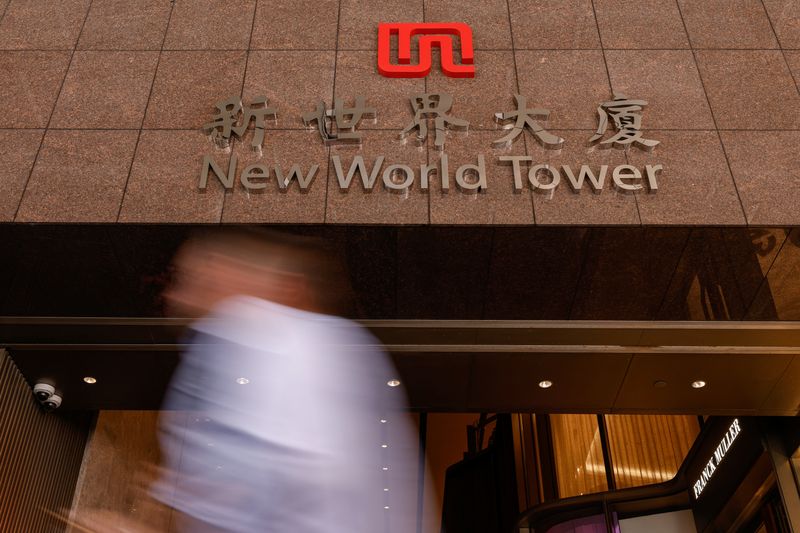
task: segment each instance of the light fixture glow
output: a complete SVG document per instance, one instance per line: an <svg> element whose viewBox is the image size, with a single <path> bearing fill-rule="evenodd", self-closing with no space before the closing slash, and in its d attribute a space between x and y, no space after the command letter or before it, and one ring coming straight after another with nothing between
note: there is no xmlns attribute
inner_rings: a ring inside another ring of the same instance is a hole
<svg viewBox="0 0 800 533"><path fill-rule="evenodd" d="M388 444L381 444L381 448L388 448Z"/></svg>
<svg viewBox="0 0 800 533"><path fill-rule="evenodd" d="M389 510L389 506L384 506L385 511L386 510Z"/></svg>
<svg viewBox="0 0 800 533"><path fill-rule="evenodd" d="M83 381L88 384L94 384L98 381L97 380L95 377L90 376L87 376L83 378Z"/></svg>
<svg viewBox="0 0 800 533"><path fill-rule="evenodd" d="M241 377L236 379L236 383L241 385L245 385L249 383L250 381L249 379L244 377Z"/></svg>
<svg viewBox="0 0 800 533"><path fill-rule="evenodd" d="M387 384L390 387L396 387L400 385L402 383L397 379L392 379L388 381Z"/></svg>
<svg viewBox="0 0 800 533"><path fill-rule="evenodd" d="M695 380L697 381L693 381L691 385L693 389L698 389L702 388L706 386L706 382L702 380Z"/></svg>
<svg viewBox="0 0 800 533"><path fill-rule="evenodd" d="M383 490L384 492L388 492L389 490L389 488L384 488Z"/></svg>
<svg viewBox="0 0 800 533"><path fill-rule="evenodd" d="M380 423L384 424L387 423L387 419L380 419Z"/></svg>
<svg viewBox="0 0 800 533"><path fill-rule="evenodd" d="M388 471L389 469L389 467L387 466L385 466L383 467L382 468L383 471Z"/></svg>
<svg viewBox="0 0 800 533"><path fill-rule="evenodd" d="M539 388L546 389L552 387L553 383L552 381L548 380L543 380L538 383Z"/></svg>

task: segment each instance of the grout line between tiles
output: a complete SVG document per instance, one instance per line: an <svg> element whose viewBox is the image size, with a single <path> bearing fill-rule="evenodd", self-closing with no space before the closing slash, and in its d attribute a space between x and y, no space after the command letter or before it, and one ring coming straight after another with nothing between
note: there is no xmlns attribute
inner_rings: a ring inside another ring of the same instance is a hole
<svg viewBox="0 0 800 533"><path fill-rule="evenodd" d="M90 0L74 45L71 51L69 60L60 84L58 92L51 108L42 138L38 148L32 165L27 177L16 209L12 220L16 221L18 215L24 199L30 180L38 162L42 147L44 144L51 121L65 84L75 54L75 50L79 41L92 6L92 0Z"/></svg>

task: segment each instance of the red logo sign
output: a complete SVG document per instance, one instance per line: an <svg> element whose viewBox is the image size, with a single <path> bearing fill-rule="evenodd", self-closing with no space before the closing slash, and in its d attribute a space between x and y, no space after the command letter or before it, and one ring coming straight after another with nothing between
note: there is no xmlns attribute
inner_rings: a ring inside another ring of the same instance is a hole
<svg viewBox="0 0 800 533"><path fill-rule="evenodd" d="M378 30L378 70L382 76L397 78L420 78L428 75L432 65L432 47L440 47L442 73L450 77L472 78L475 74L472 34L471 28L465 23L380 23ZM453 55L453 36L458 36L461 47L461 64L456 64ZM412 45L412 38L418 34L419 62L411 65ZM397 35L397 59L399 64L392 64L390 43L392 35Z"/></svg>

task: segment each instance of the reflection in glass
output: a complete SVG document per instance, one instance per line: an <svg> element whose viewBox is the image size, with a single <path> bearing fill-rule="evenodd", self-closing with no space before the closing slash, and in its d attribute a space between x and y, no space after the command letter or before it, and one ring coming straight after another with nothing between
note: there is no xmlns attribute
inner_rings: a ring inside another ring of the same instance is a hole
<svg viewBox="0 0 800 533"><path fill-rule="evenodd" d="M645 415L607 415L605 418L615 482L617 489L663 482L672 479L676 474L699 432L699 423L697 417L691 416Z"/></svg>
<svg viewBox="0 0 800 533"><path fill-rule="evenodd" d="M550 415L559 494L561 498L608 490L605 467L599 430L596 415Z"/></svg>

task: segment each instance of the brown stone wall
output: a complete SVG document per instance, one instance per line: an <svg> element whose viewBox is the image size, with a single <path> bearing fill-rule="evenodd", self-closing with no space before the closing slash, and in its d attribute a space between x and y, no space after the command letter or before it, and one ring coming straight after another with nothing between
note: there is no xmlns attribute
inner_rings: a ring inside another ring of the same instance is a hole
<svg viewBox="0 0 800 533"><path fill-rule="evenodd" d="M800 161L800 4L794 0L567 0L558 3L527 0L298 0L293 2L176 0L0 0L0 154L0 220L17 222L348 223L408 224L673 225L796 225L800 223L798 172ZM429 191L420 190L418 178L409 194L396 194L379 186L369 195L358 185L343 193L338 187L329 157L339 154L346 166L357 153L407 164L435 163L441 154L430 145L402 144L397 134L412 119L408 97L425 92L449 92L455 99L453 114L471 121L470 133L448 135L445 151L453 164L474 163L478 152L486 156L489 188L481 194L444 193L436 179ZM377 23L395 21L464 21L475 32L475 79L444 78L437 65L426 79L381 78L376 69ZM563 183L553 195L512 191L511 168L496 163L496 156L510 153L553 164L664 164L658 193L622 194L607 186L601 194L571 193ZM232 153L238 154L239 170L251 162L321 167L310 192L279 192L273 180L263 194L248 193L239 185L226 193L215 179L207 192L197 190L202 156L211 153L224 169ZM279 112L276 124L269 124L261 157L236 140L229 150L216 149L200 128L212 118L214 102L241 94L246 102L262 93ZM596 151L586 145L597 123L596 106L617 91L650 102L643 115L645 134L662 142L653 152ZM348 101L362 93L378 113L376 124L363 124L363 148L324 147L316 131L304 127L300 115L337 96ZM495 112L512 110L514 93L526 95L530 106L551 109L546 127L567 140L562 152L545 151L527 132L507 151L492 150L491 141L503 136L492 119Z"/></svg>

